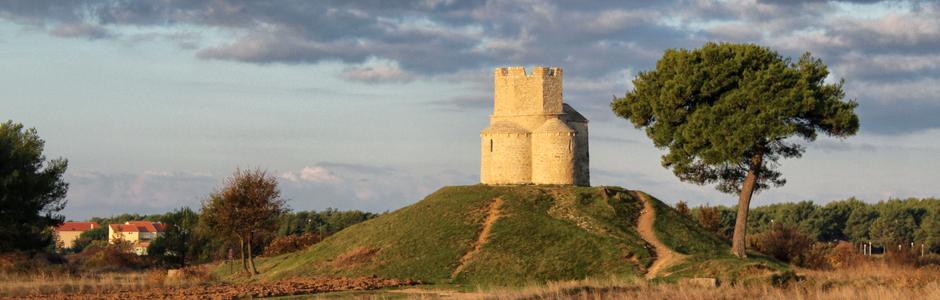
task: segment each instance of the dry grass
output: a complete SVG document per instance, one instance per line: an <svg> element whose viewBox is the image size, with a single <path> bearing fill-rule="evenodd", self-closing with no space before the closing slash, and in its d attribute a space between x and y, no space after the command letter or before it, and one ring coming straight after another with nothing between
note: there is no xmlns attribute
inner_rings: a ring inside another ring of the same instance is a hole
<svg viewBox="0 0 940 300"><path fill-rule="evenodd" d="M103 290L133 289L146 288L162 285L162 283L154 283L154 275L140 272L132 273L110 273L90 275L72 275L68 274L60 275L42 274L28 275L10 274L0 275L0 296L19 296L68 293L90 293Z"/></svg>
<svg viewBox="0 0 940 300"><path fill-rule="evenodd" d="M185 287L203 284L210 280L205 271L203 267L199 270L185 270L183 278L167 279L167 271L157 269L148 271L128 272L92 273L79 275L43 273L36 274L0 273L0 297L14 297L61 294L92 294L119 291L131 291L152 288Z"/></svg>
<svg viewBox="0 0 940 300"><path fill-rule="evenodd" d="M758 283L732 286L728 285L712 288L674 284L656 284L641 280L628 281L612 279L555 282L516 289L498 289L482 290L472 293L449 295L469 299L662 299L782 299L791 300L814 299L940 299L940 268L935 266L922 268L907 266L890 265L879 262L860 263L853 267L829 271L797 270L799 275L805 276L802 281L791 283L784 287L776 287L768 283ZM429 298L435 298L432 294Z"/></svg>

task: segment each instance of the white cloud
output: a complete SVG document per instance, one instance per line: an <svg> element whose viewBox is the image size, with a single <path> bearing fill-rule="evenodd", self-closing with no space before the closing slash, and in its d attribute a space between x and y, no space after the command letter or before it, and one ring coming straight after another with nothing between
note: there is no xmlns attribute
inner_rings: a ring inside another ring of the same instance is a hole
<svg viewBox="0 0 940 300"><path fill-rule="evenodd" d="M347 68L342 72L341 77L347 80L372 84L385 83L405 83L413 81L416 77L412 74L400 68L397 63L389 62L373 62Z"/></svg>
<svg viewBox="0 0 940 300"><path fill-rule="evenodd" d="M297 172L285 172L280 177L288 181L295 182L302 181L320 183L335 183L340 181L340 178L335 175L325 167L318 166L308 167L303 168Z"/></svg>

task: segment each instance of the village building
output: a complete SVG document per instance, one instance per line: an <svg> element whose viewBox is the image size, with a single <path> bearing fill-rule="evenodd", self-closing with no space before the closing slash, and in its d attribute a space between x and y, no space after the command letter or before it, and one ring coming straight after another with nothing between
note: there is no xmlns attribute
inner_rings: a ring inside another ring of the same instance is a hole
<svg viewBox="0 0 940 300"><path fill-rule="evenodd" d="M126 242L132 244L132 251L138 255L147 255L147 249L152 241L162 234L166 228L165 224L147 221L129 221L122 224L109 224L109 244L114 244L120 242Z"/></svg>
<svg viewBox="0 0 940 300"><path fill-rule="evenodd" d="M55 237L57 241L57 245L62 248L72 248L75 246L75 242L83 232L93 229L101 227L97 222L65 222L55 228Z"/></svg>
<svg viewBox="0 0 940 300"><path fill-rule="evenodd" d="M535 67L529 75L523 67L504 67L495 69L494 82L494 110L490 118L490 125L480 133L481 141L481 184L552 184L590 186L588 139L588 120L569 105L563 102L562 69L555 67Z"/></svg>

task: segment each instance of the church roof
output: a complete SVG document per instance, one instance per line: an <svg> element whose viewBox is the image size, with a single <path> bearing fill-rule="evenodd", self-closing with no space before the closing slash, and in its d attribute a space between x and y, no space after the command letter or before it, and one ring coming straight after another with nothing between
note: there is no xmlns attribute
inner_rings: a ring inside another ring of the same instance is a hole
<svg viewBox="0 0 940 300"><path fill-rule="evenodd" d="M480 133L486 134L497 133L528 133L528 131L522 127L513 122L507 121L496 121Z"/></svg>
<svg viewBox="0 0 940 300"><path fill-rule="evenodd" d="M535 132L547 132L560 133L558 132L565 133L571 133L576 132L559 119L553 118L544 122Z"/></svg>
<svg viewBox="0 0 940 300"><path fill-rule="evenodd" d="M573 122L587 123L588 121L586 117L585 117L574 109L574 108L569 105L565 103L564 105L563 103L563 112L567 115L569 120Z"/></svg>

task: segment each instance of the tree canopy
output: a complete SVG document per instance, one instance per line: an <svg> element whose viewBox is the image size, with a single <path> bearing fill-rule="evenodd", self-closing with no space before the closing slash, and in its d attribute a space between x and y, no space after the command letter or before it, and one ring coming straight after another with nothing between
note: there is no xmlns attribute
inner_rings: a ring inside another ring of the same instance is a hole
<svg viewBox="0 0 940 300"><path fill-rule="evenodd" d="M39 136L35 128L25 129L22 124L9 121L0 124L0 242L0 252L15 250L35 250L45 248L53 242L52 227L61 224L65 218L57 213L62 210L66 204L65 198L68 184L61 179L67 168L67 160L62 158L47 160L43 153L45 142Z"/></svg>
<svg viewBox="0 0 940 300"><path fill-rule="evenodd" d="M227 179L221 191L212 194L203 204L201 222L207 227L217 231L219 235L235 237L239 239L243 270L249 274L257 274L253 258L253 243L263 235L273 234L277 227L277 218L286 211L285 204L286 200L280 197L280 191L277 185L277 179L262 170L243 171L239 169L231 177Z"/></svg>
<svg viewBox="0 0 940 300"><path fill-rule="evenodd" d="M633 82L635 88L622 98L615 98L611 104L615 114L630 121L637 128L643 128L656 147L669 150L662 158L663 166L671 169L680 180L701 185L715 183L719 191L740 194L738 224L746 224L746 213L753 192L786 183L778 169L780 158L799 158L805 150L798 140L814 141L820 132L831 136L844 137L856 134L860 122L854 111L857 102L844 100L843 83L825 83L829 73L822 61L806 53L795 62L766 47L751 44L709 43L698 49L671 49L666 51L653 70L640 72ZM735 226L734 249L735 255L744 256L743 239L745 226Z"/></svg>

